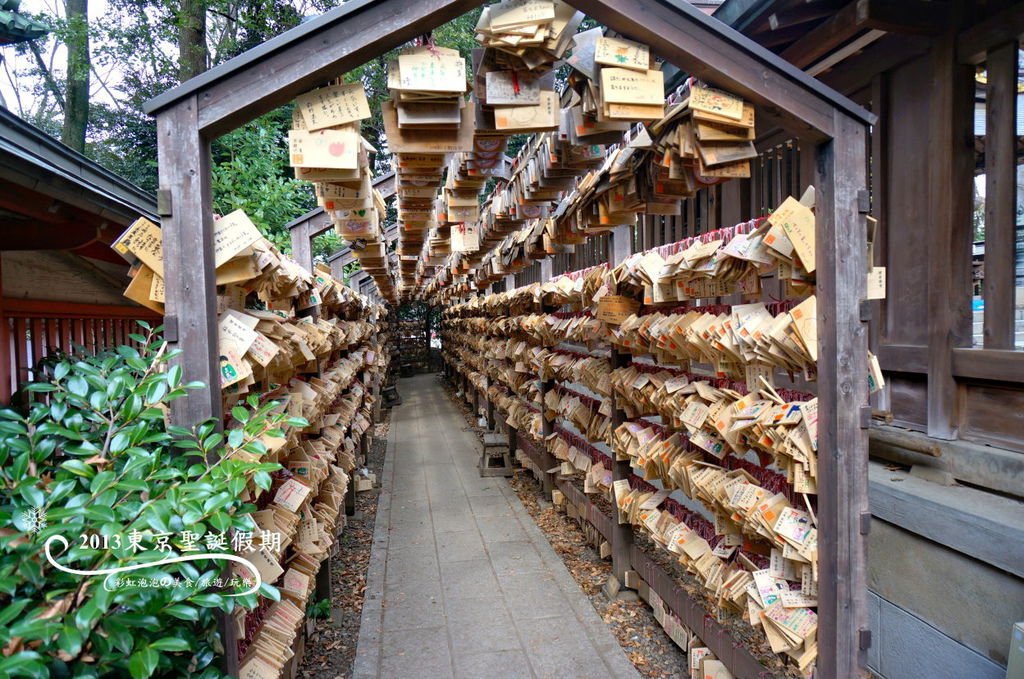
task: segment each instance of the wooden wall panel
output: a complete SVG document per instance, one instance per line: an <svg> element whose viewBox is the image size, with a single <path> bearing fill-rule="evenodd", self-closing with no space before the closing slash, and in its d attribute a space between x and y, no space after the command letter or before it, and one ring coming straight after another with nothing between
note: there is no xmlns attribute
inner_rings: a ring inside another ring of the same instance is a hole
<svg viewBox="0 0 1024 679"><path fill-rule="evenodd" d="M1024 392L1017 388L995 384L975 383L966 385L964 389L964 404L962 410L964 421L961 431L962 438L993 445L1024 453Z"/></svg>
<svg viewBox="0 0 1024 679"><path fill-rule="evenodd" d="M890 374L885 377L888 381L891 397L891 411L897 425L909 427L923 431L926 427L927 421L927 381L924 376L902 374L896 375Z"/></svg>
<svg viewBox="0 0 1024 679"><path fill-rule="evenodd" d="M5 296L18 299L32 299L94 304L134 306L132 302L123 297L122 292L130 280L127 276L127 264L122 269L123 283L119 287L94 268L60 252L41 251L6 251L2 253L3 263L3 288Z"/></svg>

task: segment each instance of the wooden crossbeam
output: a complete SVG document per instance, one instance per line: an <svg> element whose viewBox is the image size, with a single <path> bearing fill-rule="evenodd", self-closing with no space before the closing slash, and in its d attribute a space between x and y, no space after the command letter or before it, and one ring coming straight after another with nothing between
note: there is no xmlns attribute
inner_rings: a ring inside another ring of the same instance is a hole
<svg viewBox="0 0 1024 679"><path fill-rule="evenodd" d="M772 32L786 28L805 25L805 24L835 14L835 6L828 2L819 1L812 2L786 10L775 12L769 15L768 23Z"/></svg>
<svg viewBox="0 0 1024 679"><path fill-rule="evenodd" d="M306 26L302 25L247 53L248 62L242 70L231 60L199 77L211 80L202 90L199 100L199 125L205 135L218 136L293 100L296 96L321 85L424 33L477 7L480 0L350 0Z"/></svg>
<svg viewBox="0 0 1024 679"><path fill-rule="evenodd" d="M1017 40L1024 36L1024 5L1017 3L1004 10L978 23L964 31L957 38L957 58L960 63L977 64L985 60L988 49L1010 41Z"/></svg>
<svg viewBox="0 0 1024 679"><path fill-rule="evenodd" d="M934 35L947 23L949 6L943 2L924 0L907 0L896 3L883 0L855 0L836 12L832 17L815 28L779 55L799 68L804 69L854 38L861 32L872 30L924 35Z"/></svg>

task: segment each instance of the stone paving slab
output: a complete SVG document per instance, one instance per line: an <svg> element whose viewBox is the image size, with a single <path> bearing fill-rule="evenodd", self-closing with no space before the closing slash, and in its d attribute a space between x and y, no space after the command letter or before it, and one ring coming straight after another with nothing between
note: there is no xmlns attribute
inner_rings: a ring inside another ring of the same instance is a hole
<svg viewBox="0 0 1024 679"><path fill-rule="evenodd" d="M389 444L384 470L353 679L498 679L502 678L565 679L637 678L637 672L504 478L480 478L476 467L481 447L434 375L423 375L400 382L403 404L393 410Z"/></svg>

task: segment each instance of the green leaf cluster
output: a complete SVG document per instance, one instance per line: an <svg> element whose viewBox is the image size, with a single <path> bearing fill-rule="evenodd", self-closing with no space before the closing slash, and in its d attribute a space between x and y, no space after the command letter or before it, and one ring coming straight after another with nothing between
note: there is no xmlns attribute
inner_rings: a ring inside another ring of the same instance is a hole
<svg viewBox="0 0 1024 679"><path fill-rule="evenodd" d="M254 397L232 410L232 427L225 434L213 420L186 429L167 425L169 404L202 384L183 383L181 370L156 331L141 323L147 334L131 336L134 344L94 356L66 356L39 367L40 378L23 388L29 400L22 409L0 409L0 649L0 677L222 677L217 659L224 651L215 612L257 605L258 594L233 598L200 582L225 576L225 563L211 558L132 571L130 577L155 581L179 580L171 587L116 586L116 576L81 577L55 568L45 558L44 545L51 536L63 536L70 544L65 552L57 542L51 549L60 565L84 571L155 562L188 552L184 530L197 537L199 552L222 551L205 547L205 536L255 530L251 505L241 498L250 483L267 489L280 465L263 461L263 436L285 436L308 423L281 414L279 404ZM167 551L156 551L157 536L169 534ZM261 594L276 596L274 588L264 585ZM142 549L132 548L132 535L140 538ZM98 544L80 536L98 536Z"/></svg>

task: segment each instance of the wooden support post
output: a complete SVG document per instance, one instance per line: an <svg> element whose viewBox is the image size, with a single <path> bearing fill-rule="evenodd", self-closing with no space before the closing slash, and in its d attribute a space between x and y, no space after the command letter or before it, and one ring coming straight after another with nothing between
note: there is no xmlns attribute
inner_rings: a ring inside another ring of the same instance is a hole
<svg viewBox="0 0 1024 679"><path fill-rule="evenodd" d="M1014 349L1014 314L1016 245L1017 165L1016 106L1017 100L1018 42L1012 41L988 51L987 68L985 162L986 189L985 198L984 311L984 348L989 349Z"/></svg>
<svg viewBox="0 0 1024 679"><path fill-rule="evenodd" d="M972 342L971 272L974 151L973 119L974 67L956 62L955 35L951 33L936 40L932 47L932 69L934 86L930 106L929 207L930 237L927 242L928 278L928 408L927 431L929 436L950 440L956 438L959 424L958 387L953 374L952 351L954 347L970 346Z"/></svg>
<svg viewBox="0 0 1024 679"><path fill-rule="evenodd" d="M632 526L627 524L619 524L613 517L611 531L612 563L612 573L621 585L624 586L626 571L631 570L630 554L633 542ZM632 473L628 459L620 461L616 459L613 465L613 481L628 479ZM628 366L631 361L631 356L620 352L612 347L610 359L612 370ZM614 432L626 419L625 411L617 404L617 398L613 395L614 404L611 427Z"/></svg>
<svg viewBox="0 0 1024 679"><path fill-rule="evenodd" d="M546 471L556 465L557 461L547 448L547 438L554 433L554 422L546 417L546 407L544 403L546 394L555 388L555 380L540 380L542 427L542 437L540 455L543 466L542 470L542 482L545 498L550 501L552 492L554 488L554 475Z"/></svg>
<svg viewBox="0 0 1024 679"><path fill-rule="evenodd" d="M370 438L369 429L360 437L359 452L360 456L364 465L366 464L370 448Z"/></svg>
<svg viewBox="0 0 1024 679"><path fill-rule="evenodd" d="M845 679L861 676L866 661L867 637L866 529L868 524L867 419L861 416L867 405L867 328L860 312L866 296L866 214L859 210L859 199L866 187L866 126L837 113L835 139L818 146L816 214L817 320L818 327L819 465L818 488L819 594L818 671L822 676Z"/></svg>
<svg viewBox="0 0 1024 679"><path fill-rule="evenodd" d="M326 599L333 602L331 575L332 558L329 557L321 563L320 569L317 573L315 580L314 602Z"/></svg>
<svg viewBox="0 0 1024 679"><path fill-rule="evenodd" d="M486 409L487 427L489 431L494 431L496 426L495 409L493 401L489 397L485 395L486 405Z"/></svg>
<svg viewBox="0 0 1024 679"><path fill-rule="evenodd" d="M17 386L12 378L16 369L13 363L16 354L13 349L8 317L4 308L2 277L2 252L0 252L0 404L7 405Z"/></svg>
<svg viewBox="0 0 1024 679"><path fill-rule="evenodd" d="M309 220L303 220L293 225L290 230L292 250L291 257L300 265L308 271L312 271L313 267L312 246L312 240Z"/></svg>
<svg viewBox="0 0 1024 679"><path fill-rule="evenodd" d="M159 179L160 190L158 202L161 220L165 291L165 336L172 347L182 352L172 361L182 368L183 382L198 381L206 385L171 403L171 423L190 428L212 417L221 426L222 406L220 384L213 235L213 225L209 141L199 131L196 96L190 96L157 116ZM230 615L219 613L218 628L225 649L223 665L228 674L237 674L239 666L237 629Z"/></svg>
<svg viewBox="0 0 1024 679"><path fill-rule="evenodd" d="M540 260L540 280L542 283L550 280L553 278L553 260L550 256Z"/></svg>
<svg viewBox="0 0 1024 679"><path fill-rule="evenodd" d="M353 469L344 497L344 511L346 516L350 517L354 516L356 511L355 492L355 469Z"/></svg>
<svg viewBox="0 0 1024 679"><path fill-rule="evenodd" d="M171 422L176 425L190 427L210 418L220 420L222 407L220 388L215 275L209 141L198 132L197 102L195 97L190 97L159 114L157 121L161 222L166 302L165 333L171 346L182 353L173 361L182 368L183 382L200 381L207 386L171 403Z"/></svg>
<svg viewBox="0 0 1024 679"><path fill-rule="evenodd" d="M611 266L617 266L620 264L632 254L632 227L627 225L617 227L611 231L611 246L609 249L609 258Z"/></svg>
<svg viewBox="0 0 1024 679"><path fill-rule="evenodd" d="M382 402L381 391L382 393L381 384L384 376L379 373L374 376L372 393L374 398L374 404L372 412L372 420L374 424L380 423L381 418Z"/></svg>

